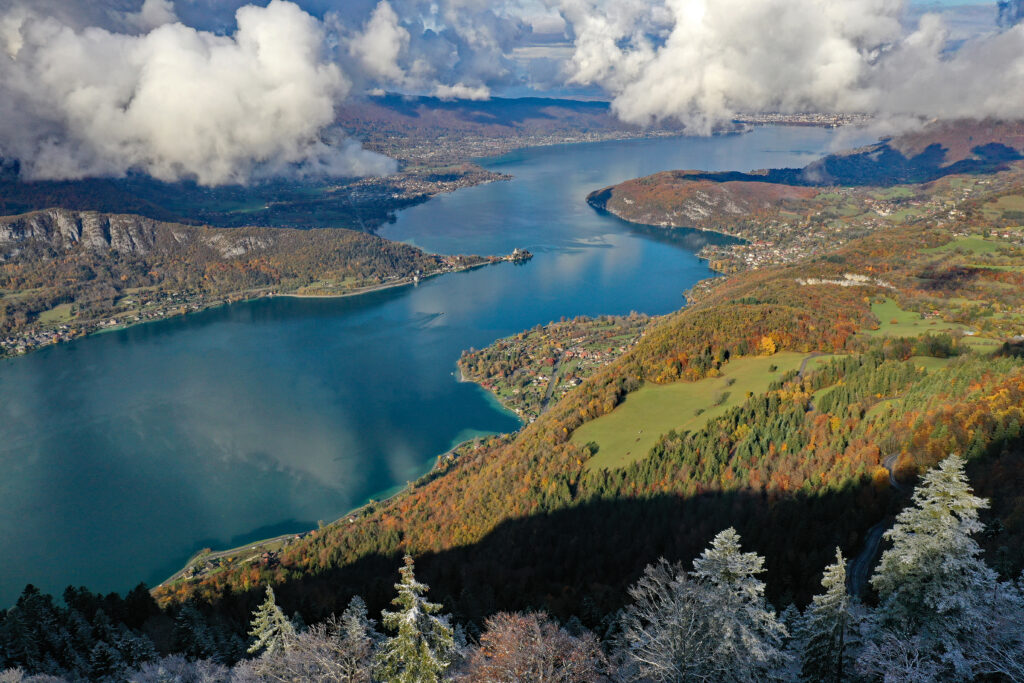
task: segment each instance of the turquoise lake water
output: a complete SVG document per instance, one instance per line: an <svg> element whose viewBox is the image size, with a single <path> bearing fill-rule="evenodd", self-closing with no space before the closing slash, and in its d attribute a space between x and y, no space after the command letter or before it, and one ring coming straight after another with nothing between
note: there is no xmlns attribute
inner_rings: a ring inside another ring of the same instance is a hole
<svg viewBox="0 0 1024 683"><path fill-rule="evenodd" d="M279 298L248 302L95 336L0 363L0 607L11 602L28 581L55 594L71 583L100 591L126 590L140 581L157 584L202 547L231 547L278 534L307 530L427 471L437 455L474 435L516 430L520 423L475 385L457 382L453 372L461 351L563 316L668 312L683 306L683 291L712 273L695 255L708 234L637 229L585 205L587 192L621 180L669 169L743 170L804 164L826 152L836 133L813 128L761 128L745 135L629 141L532 149L486 162L490 169L515 175L515 180L466 189L405 211L379 234L441 253L507 253L517 246L535 254L525 265L502 264L353 298L324 300Z"/></svg>

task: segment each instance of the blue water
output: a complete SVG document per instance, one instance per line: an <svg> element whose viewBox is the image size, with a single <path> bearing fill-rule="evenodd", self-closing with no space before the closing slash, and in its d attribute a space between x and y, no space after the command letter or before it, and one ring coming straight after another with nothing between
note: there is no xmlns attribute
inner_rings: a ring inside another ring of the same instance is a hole
<svg viewBox="0 0 1024 683"><path fill-rule="evenodd" d="M230 547L277 534L308 529L425 472L438 454L475 435L515 430L520 424L473 384L457 382L453 373L460 351L565 316L672 311L684 304L683 292L711 272L694 254L705 235L637 230L584 204L587 191L633 177L671 168L749 169L806 163L826 150L834 133L810 128L762 128L746 135L698 139L681 138L563 146L522 151L486 164L516 179L458 191L403 212L380 234L444 253L507 253L517 246L532 251L535 259L524 265L503 264L354 298L325 300L277 298L239 304L87 338L0 363L0 604L9 604L28 581L53 593L72 583L103 591L124 590L139 582L158 583L201 547Z"/></svg>

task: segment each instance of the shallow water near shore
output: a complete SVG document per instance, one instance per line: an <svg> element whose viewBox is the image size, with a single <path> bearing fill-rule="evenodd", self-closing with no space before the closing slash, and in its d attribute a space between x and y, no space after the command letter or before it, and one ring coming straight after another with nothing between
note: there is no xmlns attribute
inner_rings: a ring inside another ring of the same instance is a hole
<svg viewBox="0 0 1024 683"><path fill-rule="evenodd" d="M340 299L277 298L249 301L91 337L0 363L0 607L10 604L28 581L55 594L71 583L99 591L126 590L142 580L152 585L167 577L199 549L233 547L278 534L305 531L427 471L437 455L476 435L517 430L519 422L474 384L456 381L455 363L461 351L548 321L580 315L671 312L684 305L683 291L712 274L695 253L706 240L721 238L708 233L667 234L637 228L591 209L583 200L589 191L636 176L679 167L720 170L802 165L826 152L835 132L811 128L759 128L745 135L624 141L523 150L485 163L489 169L514 175L515 180L464 189L402 212L378 234L442 253L504 254L519 246L535 256L522 266L506 263L427 280L419 284Z"/></svg>

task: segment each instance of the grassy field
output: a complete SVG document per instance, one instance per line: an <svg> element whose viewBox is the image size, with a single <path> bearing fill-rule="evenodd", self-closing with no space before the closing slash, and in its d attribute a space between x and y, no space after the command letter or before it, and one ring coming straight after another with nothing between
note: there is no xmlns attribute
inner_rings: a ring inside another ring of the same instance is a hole
<svg viewBox="0 0 1024 683"><path fill-rule="evenodd" d="M58 324L70 321L73 317L72 312L72 303L64 303L39 314L39 321L44 324Z"/></svg>
<svg viewBox="0 0 1024 683"><path fill-rule="evenodd" d="M805 374L819 369L833 360L842 356L839 354L824 354L819 356L809 359L805 368Z"/></svg>
<svg viewBox="0 0 1024 683"><path fill-rule="evenodd" d="M943 369L949 365L953 358L940 358L925 356L914 356L909 359L917 368L923 368L928 371Z"/></svg>
<svg viewBox="0 0 1024 683"><path fill-rule="evenodd" d="M1014 220L1018 218L1021 213L1024 213L1024 196L1020 195L1008 195L999 198L986 204L982 210L986 218L998 220L1005 218L1009 220Z"/></svg>
<svg viewBox="0 0 1024 683"><path fill-rule="evenodd" d="M877 403L869 409L865 414L865 420L872 420L890 411L898 408L901 404L901 399L887 399Z"/></svg>
<svg viewBox="0 0 1024 683"><path fill-rule="evenodd" d="M904 186L896 186L893 187L877 191L871 194L877 199L888 200L904 198L913 198L916 194L911 188Z"/></svg>
<svg viewBox="0 0 1024 683"><path fill-rule="evenodd" d="M1024 270L1024 264L1014 265L996 265L990 264L976 263L974 264L969 264L969 267L975 268L1009 272L1019 272Z"/></svg>
<svg viewBox="0 0 1024 683"><path fill-rule="evenodd" d="M1008 246L1005 242L988 239L978 236L970 236L957 238L945 244L935 247L921 250L925 253L944 253L958 251L974 255L993 254L1003 247Z"/></svg>
<svg viewBox="0 0 1024 683"><path fill-rule="evenodd" d="M571 440L576 444L597 443L600 451L587 463L589 468L613 468L625 466L645 456L662 435L673 429L698 429L708 421L745 401L748 393L763 393L771 382L781 377L785 372L798 369L806 354L784 352L771 356L743 357L731 361L723 367L723 376L694 382L680 382L667 385L647 385L628 395L625 401L609 414L587 423L575 431Z"/></svg>
<svg viewBox="0 0 1024 683"><path fill-rule="evenodd" d="M936 333L941 332L967 331L971 328L955 323L951 323L937 319L926 319L916 312L903 310L894 300L886 298L883 302L872 302L871 308L872 312L878 319L880 323L878 330L864 330L867 334L878 337L885 336L908 337L916 337L922 334L930 332Z"/></svg>
<svg viewBox="0 0 1024 683"><path fill-rule="evenodd" d="M990 352L994 351L1002 346L1003 342L993 338L973 336L967 336L962 339L961 343L976 351L985 352Z"/></svg>

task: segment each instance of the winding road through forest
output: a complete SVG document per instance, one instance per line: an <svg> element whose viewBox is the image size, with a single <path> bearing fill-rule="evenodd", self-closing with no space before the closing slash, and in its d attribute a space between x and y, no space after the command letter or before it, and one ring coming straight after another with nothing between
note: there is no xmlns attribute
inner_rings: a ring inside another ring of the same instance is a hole
<svg viewBox="0 0 1024 683"><path fill-rule="evenodd" d="M860 597L868 582L869 576L880 553L880 546L884 533L891 523L888 519L884 519L870 528L867 533L862 551L855 557L850 560L847 569L847 579L849 592L854 596ZM902 490L894 474L894 468L899 454L893 454L884 459L882 465L888 472L890 487L897 491Z"/></svg>

